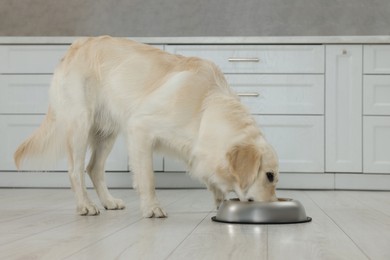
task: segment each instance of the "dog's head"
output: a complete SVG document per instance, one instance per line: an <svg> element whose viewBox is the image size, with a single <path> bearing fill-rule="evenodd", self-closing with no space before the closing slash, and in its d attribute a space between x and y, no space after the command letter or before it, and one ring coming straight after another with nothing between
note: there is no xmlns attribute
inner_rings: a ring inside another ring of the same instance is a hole
<svg viewBox="0 0 390 260"><path fill-rule="evenodd" d="M241 200L268 201L276 201L277 199L275 192L276 187L279 177L279 169L278 158L276 153L270 144L266 142L262 137L261 139L253 143L237 145L231 148L227 154L227 158L229 166L229 171L232 176L234 181L233 188Z"/></svg>

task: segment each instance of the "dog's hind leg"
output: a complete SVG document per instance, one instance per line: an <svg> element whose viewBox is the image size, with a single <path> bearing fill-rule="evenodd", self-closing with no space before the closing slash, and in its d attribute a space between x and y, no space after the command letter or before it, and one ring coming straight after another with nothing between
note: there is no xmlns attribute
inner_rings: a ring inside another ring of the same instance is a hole
<svg viewBox="0 0 390 260"><path fill-rule="evenodd" d="M75 120L70 124L72 128L69 130L67 144L68 142L68 152L69 176L72 188L75 194L77 202L77 212L81 215L98 215L100 212L96 205L92 203L87 194L87 191L85 185L85 160L88 143L88 138L90 126L87 116L78 115L77 120Z"/></svg>
<svg viewBox="0 0 390 260"><path fill-rule="evenodd" d="M128 146L130 167L134 176L135 187L139 194L141 202L141 208L143 216L148 218L155 217L161 218L168 216L161 207L156 197L155 188L153 166L153 141L146 130L141 127L132 126L128 130Z"/></svg>
<svg viewBox="0 0 390 260"><path fill-rule="evenodd" d="M91 133L90 138L90 146L92 150L92 154L89 163L87 167L87 171L92 181L101 202L105 209L110 210L125 209L125 204L121 199L117 199L112 196L109 192L106 186L104 172L105 174L105 162L108 156L111 151L116 139L117 135L113 133L108 136L103 136L96 133Z"/></svg>

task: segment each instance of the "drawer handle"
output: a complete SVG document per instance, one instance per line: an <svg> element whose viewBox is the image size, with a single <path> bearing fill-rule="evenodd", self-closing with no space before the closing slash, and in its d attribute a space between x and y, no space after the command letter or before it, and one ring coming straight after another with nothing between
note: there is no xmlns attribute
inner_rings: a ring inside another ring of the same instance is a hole
<svg viewBox="0 0 390 260"><path fill-rule="evenodd" d="M258 97L260 94L256 92L243 92L242 93L238 93L236 94L240 97Z"/></svg>
<svg viewBox="0 0 390 260"><path fill-rule="evenodd" d="M228 61L231 62L260 62L260 59L258 58L235 58L231 57L233 58L228 58Z"/></svg>

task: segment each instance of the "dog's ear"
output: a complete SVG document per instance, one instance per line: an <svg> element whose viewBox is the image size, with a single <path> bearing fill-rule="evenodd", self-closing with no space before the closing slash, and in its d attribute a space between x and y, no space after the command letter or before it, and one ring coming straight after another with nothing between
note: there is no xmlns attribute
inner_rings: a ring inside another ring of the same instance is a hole
<svg viewBox="0 0 390 260"><path fill-rule="evenodd" d="M254 145L238 145L231 148L227 154L227 158L229 163L230 172L235 178L238 181L240 188L244 190L250 186L255 180L257 176L259 169L261 159L261 155Z"/></svg>

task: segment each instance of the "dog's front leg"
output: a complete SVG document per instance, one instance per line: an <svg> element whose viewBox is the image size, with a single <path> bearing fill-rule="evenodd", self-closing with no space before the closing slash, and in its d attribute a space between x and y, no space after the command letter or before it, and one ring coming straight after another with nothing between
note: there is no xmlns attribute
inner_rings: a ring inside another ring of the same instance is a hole
<svg viewBox="0 0 390 260"><path fill-rule="evenodd" d="M225 193L219 189L216 185L212 184L209 184L207 185L209 190L212 191L212 192L214 196L214 200L216 208L218 209L220 205L225 199Z"/></svg>
<svg viewBox="0 0 390 260"><path fill-rule="evenodd" d="M132 127L129 131L128 136L128 144L130 168L133 173L134 181L134 186L137 190L140 196L142 213L144 217L149 218L155 217L160 218L167 217L167 215L160 205L156 197L155 188L153 166L153 141L148 134L141 130L142 129Z"/></svg>

